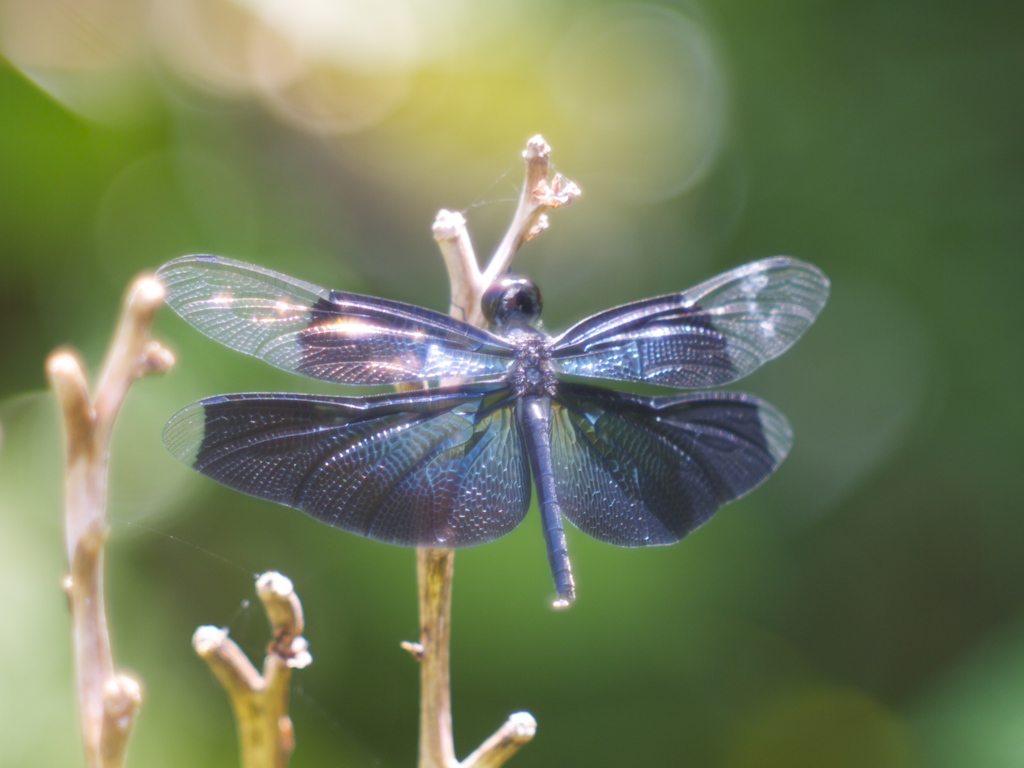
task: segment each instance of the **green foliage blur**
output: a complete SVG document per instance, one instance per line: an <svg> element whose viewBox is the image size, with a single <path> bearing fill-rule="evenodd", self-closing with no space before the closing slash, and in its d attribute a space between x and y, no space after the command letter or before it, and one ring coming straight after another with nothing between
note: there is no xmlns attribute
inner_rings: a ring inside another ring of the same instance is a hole
<svg viewBox="0 0 1024 768"><path fill-rule="evenodd" d="M676 547L619 550L569 532L580 597L570 611L556 612L536 514L503 540L456 556L452 691L458 753L464 756L516 709L532 712L539 734L509 765L893 768L1021 765L1024 760L1024 507L1021 503L1024 243L1024 5L996 0L595 3L578 0L359 4L338 0L0 0L0 577L7 600L0 628L0 766L81 766L70 658L60 514L61 437L42 362L52 347L70 343L96 371L128 280L178 255L205 251L247 260L327 286L447 308L447 278L429 229L439 207L464 210L482 259L500 238L519 188L524 140L540 131L553 146L556 166L585 191L513 265L542 285L550 331L613 304L686 287L744 261L784 252L816 263L833 279L834 293L819 322L794 349L739 385L777 404L795 425L795 450L776 476ZM267 632L253 594L253 574L275 568L292 578L305 604L313 666L295 674L292 711L298 741L293 766L411 766L415 762L418 670L397 643L416 636L414 553L332 530L294 511L230 492L178 465L159 442L163 422L197 397L236 391L332 391L221 348L164 311L154 333L176 351L176 368L133 387L114 434L107 583L117 661L143 679L145 700L128 755L133 767L234 765L234 729L225 697L188 645L198 624L221 624L257 659Z"/></svg>

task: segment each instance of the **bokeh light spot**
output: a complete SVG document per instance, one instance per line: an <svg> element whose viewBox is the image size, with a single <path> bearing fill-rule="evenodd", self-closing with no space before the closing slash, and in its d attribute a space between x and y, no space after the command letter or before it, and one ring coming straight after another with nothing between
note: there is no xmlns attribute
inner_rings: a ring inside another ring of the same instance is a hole
<svg viewBox="0 0 1024 768"><path fill-rule="evenodd" d="M572 164L578 177L597 183L627 199L647 202L667 198L687 189L702 177L719 146L725 117L725 89L723 72L712 39L700 24L679 12L654 6L634 5L598 12L573 27L560 44L550 67L553 99L564 114L574 140Z"/></svg>
<svg viewBox="0 0 1024 768"><path fill-rule="evenodd" d="M409 92L412 76L411 70L398 65L379 68L351 66L332 57L319 57L302 43L269 28L261 28L256 33L251 50L254 79L260 93L271 110L286 122L307 131L326 134L349 133L364 130L380 122L404 101Z"/></svg>

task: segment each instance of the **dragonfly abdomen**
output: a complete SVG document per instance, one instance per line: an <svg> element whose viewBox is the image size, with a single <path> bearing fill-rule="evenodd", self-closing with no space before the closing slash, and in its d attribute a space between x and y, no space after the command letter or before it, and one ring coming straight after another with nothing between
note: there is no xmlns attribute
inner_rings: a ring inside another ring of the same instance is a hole
<svg viewBox="0 0 1024 768"><path fill-rule="evenodd" d="M558 595L555 607L567 607L575 598L575 588L562 520L562 516L556 493L551 451L551 398L546 396L528 395L521 399L516 408L517 422L525 444L538 496L538 507L540 512L550 567Z"/></svg>

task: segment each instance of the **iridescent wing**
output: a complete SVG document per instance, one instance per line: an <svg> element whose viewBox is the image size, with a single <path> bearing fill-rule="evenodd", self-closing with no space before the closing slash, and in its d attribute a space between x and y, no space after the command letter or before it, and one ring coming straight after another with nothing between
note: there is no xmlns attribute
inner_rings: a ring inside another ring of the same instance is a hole
<svg viewBox="0 0 1024 768"><path fill-rule="evenodd" d="M524 518L531 498L528 464L515 423L510 393L502 386L480 385L457 388L436 389L362 398L272 394L238 394L213 397L189 405L173 417L164 430L164 442L176 457L216 481L251 495L294 507L332 526L383 542L403 545L457 547L489 542L513 530Z"/></svg>
<svg viewBox="0 0 1024 768"><path fill-rule="evenodd" d="M156 274L166 288L166 302L185 320L209 337L233 349L262 359L279 368L319 379L348 384L375 385L449 378L495 377L505 372L513 352L503 339L435 311L395 301L326 289L244 262L214 256L199 255L177 258L163 265Z"/></svg>
<svg viewBox="0 0 1024 768"><path fill-rule="evenodd" d="M629 547L674 543L710 518L722 505L753 489L777 468L791 447L792 432L784 416L772 406L750 395L728 392L708 392L649 398L577 384L562 383L553 405L551 442L555 483L562 512L578 529L604 542Z"/></svg>
<svg viewBox="0 0 1024 768"><path fill-rule="evenodd" d="M701 388L721 385L739 379L787 350L811 324L828 299L829 281L816 266L787 257L773 257L741 266L683 292L650 298L601 312L581 321L553 341L553 355L564 374L658 384L683 388Z"/></svg>

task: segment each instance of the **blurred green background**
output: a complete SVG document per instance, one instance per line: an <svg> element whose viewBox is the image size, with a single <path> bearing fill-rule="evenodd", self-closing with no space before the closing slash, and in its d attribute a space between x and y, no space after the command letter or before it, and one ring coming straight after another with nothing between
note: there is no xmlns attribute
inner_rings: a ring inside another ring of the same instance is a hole
<svg viewBox="0 0 1024 768"><path fill-rule="evenodd" d="M540 131L554 148L553 162L585 191L515 262L545 290L547 327L553 331L612 304L685 287L745 261L782 252L815 262L833 279L834 293L820 321L790 353L740 384L787 412L797 435L792 455L773 479L676 547L627 552L569 532L580 597L571 611L556 612L536 515L503 540L457 554L454 606L453 695L458 754L466 755L512 711L527 709L539 720L538 736L509 765L678 765L732 768L1018 766L1024 763L1024 513L1021 505L1024 241L1024 7L1019 2L928 0L629 3L437 0L0 0L0 575L8 598L0 631L0 765L82 765L71 675L60 517L61 437L41 367L50 348L72 343L95 371L130 277L183 253L211 252L255 262L324 285L447 308L446 274L429 232L437 208L464 210L481 255L497 242L514 206L525 139ZM330 391L219 347L164 311L154 332L178 354L174 371L134 386L114 433L108 585L117 661L142 677L146 698L129 753L129 766L226 766L237 760L227 700L188 645L196 625L220 624L258 657L267 631L253 596L252 574L274 568L292 577L305 603L313 666L294 676L295 766L412 766L415 760L418 669L397 644L416 635L414 552L335 532L302 514L227 491L179 466L159 443L161 426L176 409L199 397L232 391Z"/></svg>

